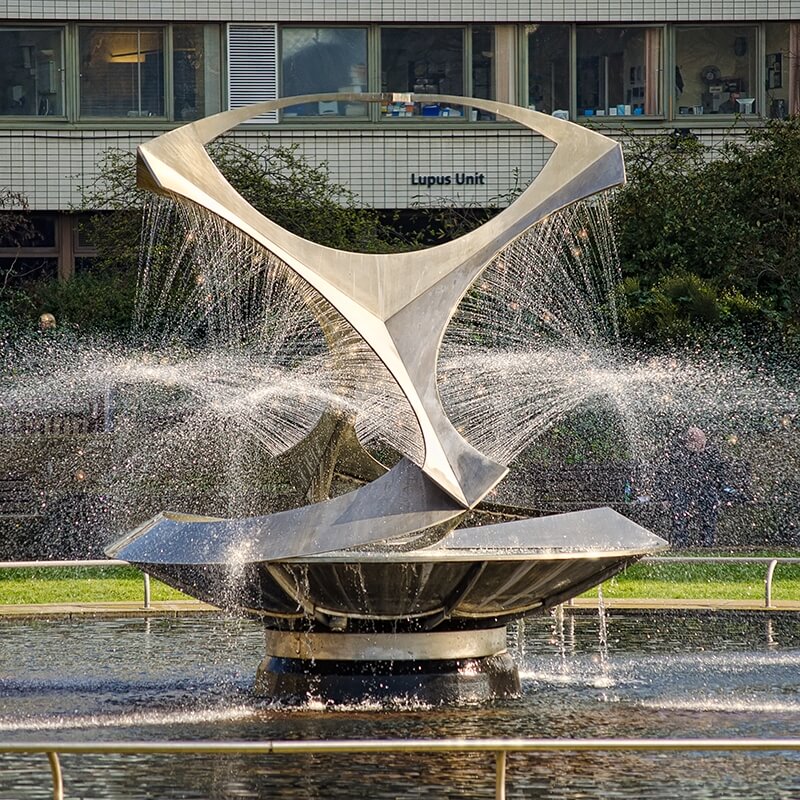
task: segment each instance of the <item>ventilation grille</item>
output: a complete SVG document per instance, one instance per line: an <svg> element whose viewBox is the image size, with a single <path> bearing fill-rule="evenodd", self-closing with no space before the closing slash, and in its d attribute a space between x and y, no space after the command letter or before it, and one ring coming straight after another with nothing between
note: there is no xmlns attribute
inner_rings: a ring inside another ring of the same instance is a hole
<svg viewBox="0 0 800 800"><path fill-rule="evenodd" d="M276 24L262 25L245 25L229 24L228 29L228 105L231 110L255 103L277 99L278 93L277 28ZM247 121L252 124L278 123L278 111L273 111Z"/></svg>

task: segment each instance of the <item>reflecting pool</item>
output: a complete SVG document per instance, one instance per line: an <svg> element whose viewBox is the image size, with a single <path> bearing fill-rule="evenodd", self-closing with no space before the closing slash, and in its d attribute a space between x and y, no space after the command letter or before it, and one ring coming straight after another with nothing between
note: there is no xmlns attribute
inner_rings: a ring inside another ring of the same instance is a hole
<svg viewBox="0 0 800 800"><path fill-rule="evenodd" d="M256 623L221 615L162 618L0 621L0 741L356 739L360 738L533 737L800 737L800 619L794 613L597 613L567 609L552 616L529 619L512 630L511 643L522 675L522 697L479 706L425 707L406 697L392 704L329 708L312 699L298 707L279 706L250 696L252 677L263 650L263 633ZM170 756L62 756L67 798L354 798L490 798L494 796L493 757L489 754L435 755L178 757ZM641 754L567 753L510 755L508 765L508 798L795 798L800 796L800 754ZM0 799L51 798L48 764L43 756L0 756Z"/></svg>

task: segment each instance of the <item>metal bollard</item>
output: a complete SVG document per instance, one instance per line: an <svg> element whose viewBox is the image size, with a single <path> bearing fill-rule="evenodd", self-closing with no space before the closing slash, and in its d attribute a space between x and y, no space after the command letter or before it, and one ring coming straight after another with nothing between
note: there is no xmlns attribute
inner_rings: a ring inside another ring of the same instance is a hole
<svg viewBox="0 0 800 800"><path fill-rule="evenodd" d="M772 608L772 583L773 577L778 561L777 559L772 559L769 564L765 581L765 608Z"/></svg>
<svg viewBox="0 0 800 800"><path fill-rule="evenodd" d="M496 777L495 800L505 800L506 796L505 788L506 784L505 775L506 777L506 760L507 754L505 750L496 751Z"/></svg>
<svg viewBox="0 0 800 800"><path fill-rule="evenodd" d="M63 789L63 777L57 752L52 751L47 753L50 764L53 782L53 796L54 800L63 800L64 796Z"/></svg>

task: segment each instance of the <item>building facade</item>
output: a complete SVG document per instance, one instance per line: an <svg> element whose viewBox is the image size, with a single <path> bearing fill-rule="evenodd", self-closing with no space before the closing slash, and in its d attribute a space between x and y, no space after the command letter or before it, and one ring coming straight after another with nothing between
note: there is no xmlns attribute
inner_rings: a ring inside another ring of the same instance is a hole
<svg viewBox="0 0 800 800"><path fill-rule="evenodd" d="M36 252L57 261L60 275L68 276L82 251L73 215L107 148L130 149L172 127L224 109L280 96L337 91L410 92L471 96L510 102L600 127L612 136L680 130L709 142L800 111L800 0L571 0L501 0L493 3L447 0L437 4L406 0L2 0L0 16L0 186L26 195L44 233ZM275 145L297 145L312 163L327 162L333 178L351 187L365 204L378 208L404 208L416 205L488 203L534 178L550 153L549 143L501 119L455 104L306 103L248 123L235 134L248 142L267 132Z"/></svg>

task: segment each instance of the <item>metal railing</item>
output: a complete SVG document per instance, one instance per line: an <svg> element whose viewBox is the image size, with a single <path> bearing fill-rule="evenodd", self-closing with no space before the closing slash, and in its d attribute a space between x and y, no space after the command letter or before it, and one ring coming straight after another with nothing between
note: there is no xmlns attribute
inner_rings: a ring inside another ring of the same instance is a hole
<svg viewBox="0 0 800 800"><path fill-rule="evenodd" d="M23 561L0 561L0 570L7 569L67 568L102 567L130 567L129 562L115 559L87 559L83 560L45 560ZM151 608L151 597L150 574L143 572L143 606L146 610Z"/></svg>
<svg viewBox="0 0 800 800"><path fill-rule="evenodd" d="M44 754L48 756L52 774L54 800L63 800L65 796L59 755L260 755L418 753L492 753L495 757L495 800L506 800L507 758L508 753L597 752L635 751L640 752L701 752L718 751L729 752L800 751L800 739L737 739L733 738L705 739L688 738L684 739L474 739L306 740L247 742L37 742L0 744L0 754Z"/></svg>
<svg viewBox="0 0 800 800"><path fill-rule="evenodd" d="M653 565L667 563L712 563L716 564L731 563L763 563L767 568L764 583L765 608L769 609L774 608L772 595L773 579L778 564L800 564L800 557L717 556L652 556L640 559L637 563ZM114 559L95 559L97 560L19 561L8 561L0 562L0 569L55 568L65 567L74 568L89 567L130 566L128 562ZM151 609L151 599L150 576L143 572L144 608Z"/></svg>
<svg viewBox="0 0 800 800"><path fill-rule="evenodd" d="M646 564L673 563L713 563L717 564L726 563L759 563L767 565L764 586L765 608L774 608L772 597L772 587L774 574L778 564L800 564L800 558L788 557L727 556L653 556L643 558L637 563Z"/></svg>

